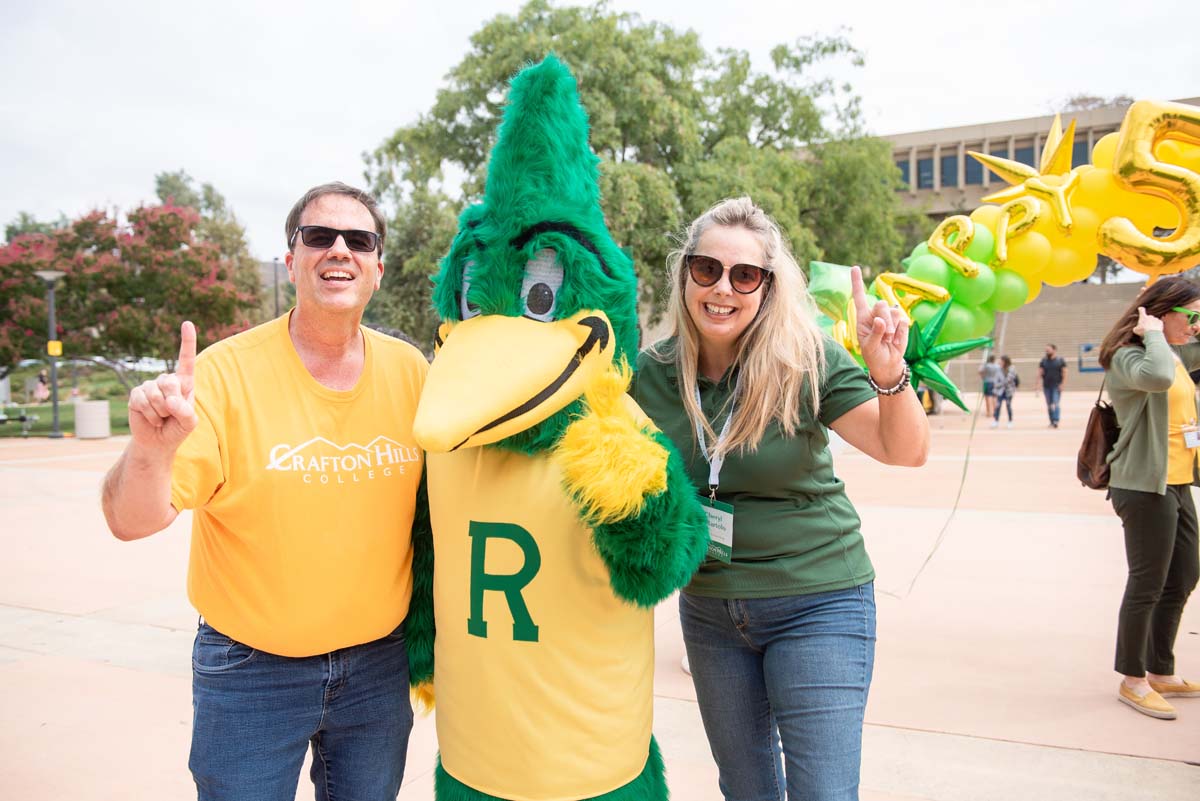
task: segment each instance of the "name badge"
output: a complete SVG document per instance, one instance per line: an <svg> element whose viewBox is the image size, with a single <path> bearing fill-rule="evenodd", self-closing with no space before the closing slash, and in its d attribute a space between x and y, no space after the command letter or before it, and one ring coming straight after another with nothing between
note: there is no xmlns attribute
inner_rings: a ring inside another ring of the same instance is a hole
<svg viewBox="0 0 1200 801"><path fill-rule="evenodd" d="M733 505L715 500L702 495L701 501L707 516L709 536L707 555L719 561L727 564L731 562L733 537Z"/></svg>
<svg viewBox="0 0 1200 801"><path fill-rule="evenodd" d="M1186 447L1192 449L1200 447L1200 427L1194 426L1184 426L1182 431Z"/></svg>

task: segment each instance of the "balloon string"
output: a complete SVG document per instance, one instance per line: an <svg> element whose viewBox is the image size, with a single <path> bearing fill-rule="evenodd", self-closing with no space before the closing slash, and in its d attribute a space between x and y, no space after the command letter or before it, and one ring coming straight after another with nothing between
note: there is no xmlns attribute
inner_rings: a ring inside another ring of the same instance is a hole
<svg viewBox="0 0 1200 801"><path fill-rule="evenodd" d="M907 589L903 595L881 590L883 594L902 600L910 595L921 575L939 550L956 515L965 486L970 462L971 449L973 441L980 410L983 404L984 394L981 392L972 417L960 482L952 507L931 549L914 575Z"/></svg>

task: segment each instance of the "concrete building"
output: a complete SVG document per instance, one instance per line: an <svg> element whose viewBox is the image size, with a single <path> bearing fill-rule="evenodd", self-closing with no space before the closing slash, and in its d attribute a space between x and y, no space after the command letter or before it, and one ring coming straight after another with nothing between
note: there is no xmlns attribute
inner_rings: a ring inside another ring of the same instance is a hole
<svg viewBox="0 0 1200 801"><path fill-rule="evenodd" d="M1053 114L1039 117L897 134L881 137L892 144L895 161L908 188L902 192L908 205L925 210L930 216L939 218L958 213L967 213L982 204L984 196L1006 187L1007 183L967 155L968 151L982 152L1035 166L1041 155L1044 139L1053 122ZM1102 108L1062 115L1064 130L1072 118L1076 121L1072 166L1088 163L1093 145L1104 135L1118 130L1128 106L1109 106ZM1173 101L1200 106L1200 96Z"/></svg>

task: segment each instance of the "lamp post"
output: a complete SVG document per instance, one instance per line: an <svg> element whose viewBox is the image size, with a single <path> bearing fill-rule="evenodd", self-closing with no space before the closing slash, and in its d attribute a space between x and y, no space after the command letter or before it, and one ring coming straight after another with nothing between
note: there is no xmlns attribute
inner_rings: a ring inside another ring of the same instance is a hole
<svg viewBox="0 0 1200 801"><path fill-rule="evenodd" d="M49 357L51 372L51 392L53 423L49 438L63 438L59 426L59 417L57 383L57 355L61 354L61 342L57 350L52 343L58 343L57 334L55 296L55 288L57 281L64 276L65 272L57 270L39 270L34 273L45 283L47 290L48 314L48 341L47 352Z"/></svg>

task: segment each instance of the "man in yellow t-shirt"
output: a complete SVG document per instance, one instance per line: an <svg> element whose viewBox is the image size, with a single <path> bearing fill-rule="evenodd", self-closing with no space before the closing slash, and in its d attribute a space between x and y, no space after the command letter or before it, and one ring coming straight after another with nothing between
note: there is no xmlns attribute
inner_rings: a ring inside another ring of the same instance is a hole
<svg viewBox="0 0 1200 801"><path fill-rule="evenodd" d="M289 278L296 286L296 306L287 315L220 342L196 356L196 329L185 321L177 372L146 382L130 393L129 415L132 440L104 482L103 509L111 531L122 541L143 538L168 526L182 509L194 510L187 593L202 617L193 650L194 723L190 763L200 800L292 801L307 748L312 750L316 798L394 801L402 781L412 717L404 626L412 592L412 537L429 527L424 499L418 502L424 459L412 436L412 422L428 363L408 344L361 327L362 312L383 277L384 220L370 196L343 183L316 186L297 202L287 220Z"/></svg>

